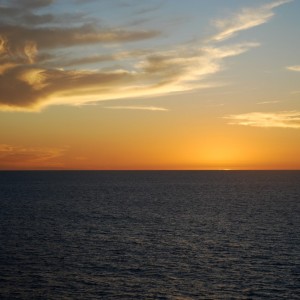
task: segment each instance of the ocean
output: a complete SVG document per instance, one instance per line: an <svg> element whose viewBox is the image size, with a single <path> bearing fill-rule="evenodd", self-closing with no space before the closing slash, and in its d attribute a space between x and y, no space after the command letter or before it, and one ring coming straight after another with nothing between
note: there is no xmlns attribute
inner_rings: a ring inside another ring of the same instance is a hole
<svg viewBox="0 0 300 300"><path fill-rule="evenodd" d="M300 299L300 171L31 171L17 172L0 172L0 299L246 299Z"/></svg>

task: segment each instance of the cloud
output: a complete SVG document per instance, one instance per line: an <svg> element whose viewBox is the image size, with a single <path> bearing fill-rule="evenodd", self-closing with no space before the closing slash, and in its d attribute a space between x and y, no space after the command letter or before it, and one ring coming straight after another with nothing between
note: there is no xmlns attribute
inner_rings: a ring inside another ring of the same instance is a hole
<svg viewBox="0 0 300 300"><path fill-rule="evenodd" d="M48 105L68 104L76 105L88 102L135 97L141 97L166 94L172 92L185 91L197 88L195 81L203 79L210 75L223 70L223 59L241 54L258 45L259 44L240 44L227 47L208 47L197 49L193 52L187 49L157 53L156 55L141 54L140 61L135 65L133 70L119 69L103 71L53 69L40 67L30 64L7 63L0 68L1 77L0 84L1 91L0 102L3 110L36 110ZM27 55L29 60L34 60L35 51L31 50ZM88 58L80 62L89 62Z"/></svg>
<svg viewBox="0 0 300 300"><path fill-rule="evenodd" d="M39 8L43 7L48 6L54 2L54 0L21 0L23 1L16 0L11 1L16 5L19 5L24 8Z"/></svg>
<svg viewBox="0 0 300 300"><path fill-rule="evenodd" d="M215 84L207 81L211 75L218 73L225 69L225 62L227 58L240 55L259 45L258 43L243 43L224 46L216 46L210 43L196 43L167 50L155 51L144 48L133 50L126 49L126 44L159 37L161 32L153 30L129 30L125 28L108 28L99 26L94 22L85 22L85 17L77 22L70 22L70 26L62 26L61 22L55 26L52 22L41 25L15 22L15 16L19 21L25 18L20 11L24 10L24 14L38 17L45 16L38 13L41 7L44 12L53 1L39 0L27 0L23 2L17 1L0 7L0 16L3 10L10 11L0 24L0 110L22 111L38 111L50 105L80 105L106 100L149 97L193 90L215 86ZM278 1L265 7L271 9L289 1ZM107 46L113 43L119 46L107 50ZM53 15L57 21L63 15ZM93 69L88 69L89 64L93 64Z"/></svg>
<svg viewBox="0 0 300 300"><path fill-rule="evenodd" d="M256 104L262 105L269 104L273 104L281 102L279 101L273 100L275 101L267 101L259 102Z"/></svg>
<svg viewBox="0 0 300 300"><path fill-rule="evenodd" d="M35 62L37 52L46 51L52 51L52 54L56 54L53 50L63 50L76 47L97 44L128 43L149 39L159 36L161 33L156 30L131 30L124 28L99 26L99 21L88 17L82 13L63 13L59 14L47 13L41 14L38 9L44 7L51 5L55 1L47 0L25 0L23 1L4 2L0 7L0 16L1 20L0 25L0 63L9 60L18 61L24 63L31 63Z"/></svg>
<svg viewBox="0 0 300 300"><path fill-rule="evenodd" d="M295 66L290 66L286 67L288 70L293 71L300 72L300 65L293 65Z"/></svg>
<svg viewBox="0 0 300 300"><path fill-rule="evenodd" d="M135 11L134 14L140 15L145 14L159 10L163 5L163 1L161 1L151 6L146 7L146 6ZM136 7L136 4L135 5Z"/></svg>
<svg viewBox="0 0 300 300"><path fill-rule="evenodd" d="M34 168L35 167L62 167L63 165L59 159L65 154L66 148L58 148L36 147L25 147L13 145L4 144L0 144L0 168L3 169L7 166L10 168L12 167L19 168L25 168L29 166Z"/></svg>
<svg viewBox="0 0 300 300"><path fill-rule="evenodd" d="M168 111L168 109L162 107L148 106L109 106L111 107L106 107L104 108L111 109L115 109L120 110L118 109L125 110L139 110L156 111Z"/></svg>
<svg viewBox="0 0 300 300"><path fill-rule="evenodd" d="M232 115L225 117L225 118L230 120L229 124L236 125L240 125L258 127L266 127L285 128L289 128L300 129L300 111L281 111L279 112L254 112L243 114Z"/></svg>
<svg viewBox="0 0 300 300"><path fill-rule="evenodd" d="M92 55L85 57L81 57L70 59L66 57L62 57L61 59L56 59L55 63L53 65L57 67L77 67L81 65L92 64L101 62L105 62L124 61L128 59L132 59L137 57L151 53L151 51L144 50L138 51L139 50L134 50L125 52L127 51L111 54L113 53L107 54L100 54Z"/></svg>
<svg viewBox="0 0 300 300"><path fill-rule="evenodd" d="M94 21L82 13L63 13L59 15L55 15L52 13L40 13L38 9L49 6L56 1L23 1L3 1L2 5L0 5L0 13L1 21L2 25L7 24L13 25L17 25L21 24L29 26L33 25L52 24L56 25L67 24L71 22Z"/></svg>
<svg viewBox="0 0 300 300"><path fill-rule="evenodd" d="M131 31L120 29L100 29L96 26L92 24L86 24L81 26L69 28L51 27L43 28L45 27L31 28L23 26L9 25L3 26L5 25L0 26L0 36L3 44L4 43L7 54L18 55L24 55L25 50L29 43L34 44L37 49L49 49L84 45L100 43L108 43L131 42L152 38L161 34L157 31Z"/></svg>
<svg viewBox="0 0 300 300"><path fill-rule="evenodd" d="M239 13L227 19L215 21L215 25L220 31L214 36L210 39L213 41L219 42L230 38L234 36L239 32L261 25L269 21L274 15L273 9L284 4L288 3L294 0L280 0L262 6L258 8L245 8Z"/></svg>

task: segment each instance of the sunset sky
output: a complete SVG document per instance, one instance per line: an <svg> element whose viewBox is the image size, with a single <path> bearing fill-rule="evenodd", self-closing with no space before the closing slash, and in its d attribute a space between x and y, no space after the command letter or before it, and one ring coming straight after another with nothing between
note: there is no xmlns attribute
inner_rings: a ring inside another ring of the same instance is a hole
<svg viewBox="0 0 300 300"><path fill-rule="evenodd" d="M37 169L86 169L109 170L170 169L213 170L236 169L300 169L300 0L294 0L62 0L0 0L0 170Z"/></svg>

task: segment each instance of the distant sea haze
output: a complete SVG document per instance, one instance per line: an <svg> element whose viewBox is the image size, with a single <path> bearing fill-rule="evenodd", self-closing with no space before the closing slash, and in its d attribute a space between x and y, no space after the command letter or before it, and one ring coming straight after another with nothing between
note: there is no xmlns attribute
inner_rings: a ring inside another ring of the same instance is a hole
<svg viewBox="0 0 300 300"><path fill-rule="evenodd" d="M82 171L38 172L0 172L0 299L290 299L300 299L300 171L168 171L136 172Z"/></svg>

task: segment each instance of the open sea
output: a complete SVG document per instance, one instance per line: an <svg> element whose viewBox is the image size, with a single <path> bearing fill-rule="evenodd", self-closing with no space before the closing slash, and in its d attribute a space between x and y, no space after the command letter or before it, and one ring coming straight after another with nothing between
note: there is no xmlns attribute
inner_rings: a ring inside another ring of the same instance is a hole
<svg viewBox="0 0 300 300"><path fill-rule="evenodd" d="M208 299L300 299L300 171L73 171L0 172L0 299Z"/></svg>

